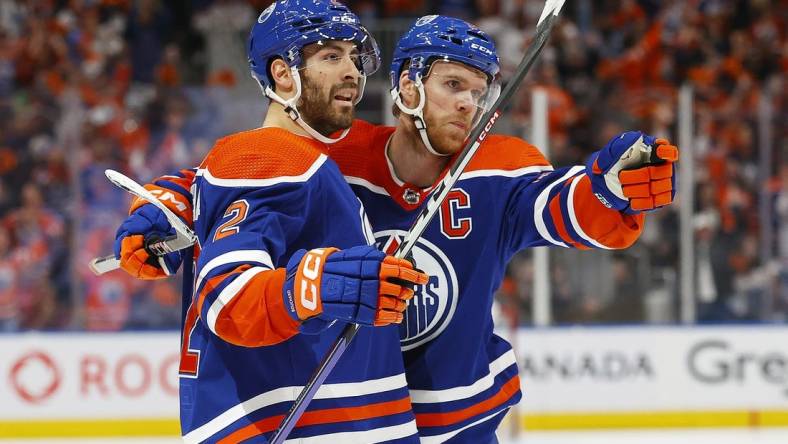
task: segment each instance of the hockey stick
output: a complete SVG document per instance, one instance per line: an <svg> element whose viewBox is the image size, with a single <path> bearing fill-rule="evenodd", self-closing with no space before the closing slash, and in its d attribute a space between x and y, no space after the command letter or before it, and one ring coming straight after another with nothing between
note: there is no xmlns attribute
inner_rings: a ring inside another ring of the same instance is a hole
<svg viewBox="0 0 788 444"><path fill-rule="evenodd" d="M417 217L406 236L393 255L399 258L406 257L423 233L445 198L499 117L502 108L508 104L543 48L560 13L564 0L547 0L537 25L534 39L506 87L489 111L485 113L480 122L469 135L468 142L446 175L427 200L427 204ZM349 324L335 342L296 399L271 440L271 444L282 444L301 416L360 328L359 324Z"/></svg>
<svg viewBox="0 0 788 444"><path fill-rule="evenodd" d="M193 231L155 196L148 190L123 174L108 168L104 173L112 183L128 192L153 204L163 212L168 221L175 230L176 234L146 245L146 250L157 256L162 256L168 253L186 248L194 244L197 238ZM90 268L97 276L120 267L120 262L113 254L101 257L95 258L88 263Z"/></svg>

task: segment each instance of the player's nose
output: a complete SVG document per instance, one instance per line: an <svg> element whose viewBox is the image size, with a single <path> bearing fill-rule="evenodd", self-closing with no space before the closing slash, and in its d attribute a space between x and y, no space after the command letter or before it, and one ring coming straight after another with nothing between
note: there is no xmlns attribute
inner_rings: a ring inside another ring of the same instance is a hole
<svg viewBox="0 0 788 444"><path fill-rule="evenodd" d="M351 56L347 55L342 58L341 68L343 81L351 81L355 82L360 78L361 74L355 62L353 61Z"/></svg>
<svg viewBox="0 0 788 444"><path fill-rule="evenodd" d="M471 111L475 108L475 102L472 95L470 91L464 91L457 94L456 107L457 110L462 112L467 113Z"/></svg>

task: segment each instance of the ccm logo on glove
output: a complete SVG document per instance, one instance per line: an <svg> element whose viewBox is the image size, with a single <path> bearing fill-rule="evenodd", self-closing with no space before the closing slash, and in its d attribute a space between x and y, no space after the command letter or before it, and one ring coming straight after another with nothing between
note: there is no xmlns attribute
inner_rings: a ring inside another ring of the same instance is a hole
<svg viewBox="0 0 788 444"><path fill-rule="evenodd" d="M318 248L307 252L301 262L298 273L299 279L296 285L296 292L299 296L300 300L300 305L296 305L299 318L305 319L318 314L322 312L318 290L320 287L322 265L325 261L325 257L332 252L337 251L337 248Z"/></svg>

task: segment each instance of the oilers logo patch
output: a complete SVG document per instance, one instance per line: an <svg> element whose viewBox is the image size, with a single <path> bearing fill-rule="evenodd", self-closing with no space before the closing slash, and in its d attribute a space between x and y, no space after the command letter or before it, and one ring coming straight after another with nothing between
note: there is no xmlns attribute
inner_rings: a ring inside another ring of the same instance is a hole
<svg viewBox="0 0 788 444"><path fill-rule="evenodd" d="M453 266L446 255L435 245L420 237L411 253L416 266L430 276L427 284L422 286L416 286L414 297L409 303L400 327L400 340L401 350L406 351L415 348L430 341L436 337L447 327L453 316L456 308L458 297L457 277ZM395 251L406 232L401 230L388 230L375 233L378 246L390 255Z"/></svg>

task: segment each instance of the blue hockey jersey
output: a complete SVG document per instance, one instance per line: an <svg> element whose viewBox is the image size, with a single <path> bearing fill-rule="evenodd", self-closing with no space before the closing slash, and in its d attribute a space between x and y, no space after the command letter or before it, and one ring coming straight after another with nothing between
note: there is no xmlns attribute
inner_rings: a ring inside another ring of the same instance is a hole
<svg viewBox="0 0 788 444"><path fill-rule="evenodd" d="M476 442L476 436L489 436L497 427L506 409L521 398L517 364L510 344L493 333L491 310L493 295L503 278L506 266L513 254L526 247L550 245L579 248L624 248L634 242L642 231L643 215L630 216L605 208L591 192L590 182L582 166L555 170L536 148L517 138L493 135L486 138L413 251L415 265L430 275L430 282L417 290L400 327L401 341L410 393L422 443L457 442ZM356 121L347 138L330 147L330 154L366 208L378 243L387 252L393 251L418 214L431 189L421 189L398 179L386 154L386 147L394 128Z"/></svg>
<svg viewBox="0 0 788 444"><path fill-rule="evenodd" d="M332 160L327 157L324 144L277 128L264 128L232 135L218 141L196 172L191 190L194 227L200 242L194 250L192 267L194 276L191 304L185 315L180 370L180 399L182 432L185 442L237 442L251 438L251 442L267 442L262 435L273 431L345 325L338 322L320 334L298 334L298 324L285 313L281 293L286 262L296 250L330 246L342 249L374 241L363 208ZM361 329L289 437L300 443L353 442L418 442L417 431L406 384L397 326Z"/></svg>

